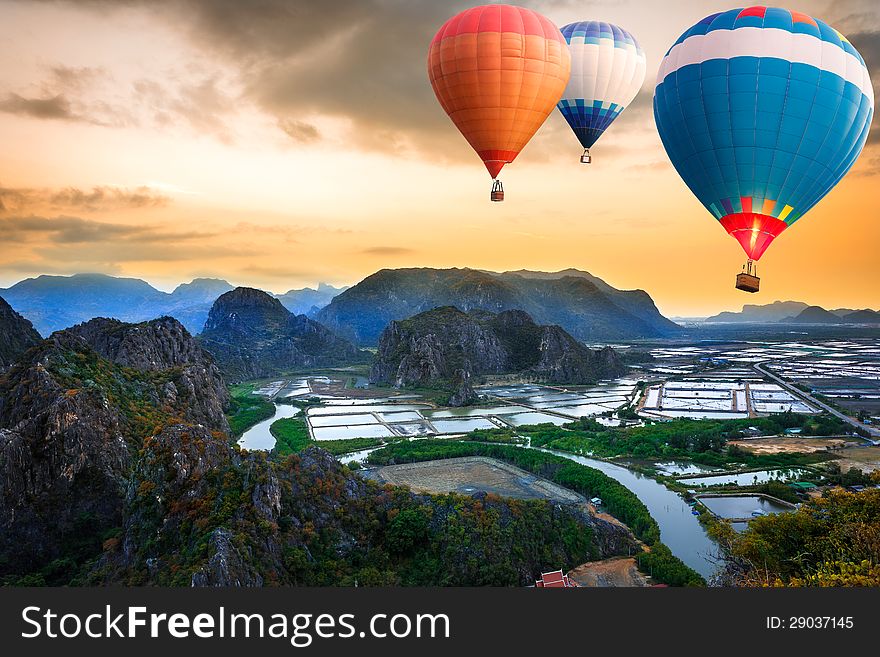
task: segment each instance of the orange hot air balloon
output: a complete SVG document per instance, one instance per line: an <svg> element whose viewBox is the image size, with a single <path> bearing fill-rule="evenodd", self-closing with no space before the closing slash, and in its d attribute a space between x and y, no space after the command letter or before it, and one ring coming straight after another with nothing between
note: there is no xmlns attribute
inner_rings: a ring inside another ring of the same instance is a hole
<svg viewBox="0 0 880 657"><path fill-rule="evenodd" d="M549 19L529 9L507 5L486 5L465 10L448 20L438 31L431 43L428 56L428 72L431 85L440 104L485 164L493 180L491 201L503 201L503 190L498 176L504 164L512 162L554 109L568 82L571 67L569 49L560 31Z"/></svg>

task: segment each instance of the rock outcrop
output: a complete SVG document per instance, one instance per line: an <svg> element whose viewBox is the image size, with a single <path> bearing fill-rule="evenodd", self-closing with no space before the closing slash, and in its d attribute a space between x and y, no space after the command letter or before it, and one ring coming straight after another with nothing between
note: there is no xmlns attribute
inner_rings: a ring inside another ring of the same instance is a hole
<svg viewBox="0 0 880 657"><path fill-rule="evenodd" d="M391 322L381 336L377 356L371 371L371 381L398 386L431 386L444 385L453 389L455 402L467 403L473 391L468 392L471 376L509 374L518 373L531 380L562 384L588 384L600 379L618 377L627 370L615 351L609 347L599 351L591 350L557 326L539 326L524 311L512 310L494 314L483 311L467 313L453 307L442 307L415 316L407 320Z"/></svg>
<svg viewBox="0 0 880 657"><path fill-rule="evenodd" d="M0 577L9 572L29 572L57 562L62 569L100 550L103 534L121 525L129 473L146 437L170 422L185 420L216 436L214 440L225 444L228 425L222 410L228 401L225 385L211 361L173 319L132 326L103 319L72 330L57 332L30 351L0 379Z"/></svg>
<svg viewBox="0 0 880 657"><path fill-rule="evenodd" d="M174 379L164 384L160 392L161 401L183 409L182 418L197 423L202 423L225 432L229 430L224 412L230 401L225 381L213 359L179 321L170 317L163 317L138 324L130 324L110 319L98 318L64 331L66 335L80 339L100 356L118 365L146 372L175 371Z"/></svg>
<svg viewBox="0 0 880 657"><path fill-rule="evenodd" d="M204 347L214 356L228 381L235 382L275 375L282 371L298 367L327 366L356 362L365 358L354 345L339 337L317 322L303 315L293 315L275 298L262 291L250 288L237 288L218 298L212 308L199 339Z"/></svg>
<svg viewBox="0 0 880 657"><path fill-rule="evenodd" d="M5 300L0 297L0 373L22 357L27 350L40 342L41 337L29 321L13 310Z"/></svg>

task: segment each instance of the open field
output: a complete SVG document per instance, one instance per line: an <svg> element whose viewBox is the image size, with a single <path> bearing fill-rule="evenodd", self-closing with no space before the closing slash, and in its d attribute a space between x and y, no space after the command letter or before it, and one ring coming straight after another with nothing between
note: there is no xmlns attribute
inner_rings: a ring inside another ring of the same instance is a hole
<svg viewBox="0 0 880 657"><path fill-rule="evenodd" d="M828 450L839 450L848 442L843 439L835 438L820 438L798 437L772 437L744 440L737 440L731 441L727 444L758 454L807 453L821 452Z"/></svg>
<svg viewBox="0 0 880 657"><path fill-rule="evenodd" d="M586 503L585 498L574 492L518 468L494 459L483 457L465 457L432 461L384 466L364 473L379 482L407 486L417 491L432 493L443 493L454 492L468 495L480 491L521 499L548 499L565 503Z"/></svg>
<svg viewBox="0 0 880 657"><path fill-rule="evenodd" d="M581 587L645 587L649 585L645 576L637 570L636 557L618 557L605 560L585 563L575 568L568 573L569 577Z"/></svg>
<svg viewBox="0 0 880 657"><path fill-rule="evenodd" d="M858 447L850 447L839 452L841 458L837 462L844 472L851 468L855 468L860 469L864 472L871 472L876 470L880 470L880 447L875 446L873 447L860 446Z"/></svg>

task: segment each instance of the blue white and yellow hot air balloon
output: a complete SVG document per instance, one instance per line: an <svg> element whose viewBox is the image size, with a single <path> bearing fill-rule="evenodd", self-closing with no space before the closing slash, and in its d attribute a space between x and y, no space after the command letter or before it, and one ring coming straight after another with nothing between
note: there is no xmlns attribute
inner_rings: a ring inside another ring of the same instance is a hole
<svg viewBox="0 0 880 657"><path fill-rule="evenodd" d="M737 239L748 257L747 272L737 277L737 287L755 293L759 281L751 269L773 240L823 198L851 168L867 140L874 109L873 87L864 60L848 40L828 24L804 14L783 9L755 6L710 15L683 33L661 62L654 97L654 114L659 133L672 163L690 189L728 233Z"/></svg>
<svg viewBox="0 0 880 657"><path fill-rule="evenodd" d="M632 102L644 82L646 67L645 55L635 38L627 31L613 24L597 21L585 21L568 24L561 29L571 53L571 76L562 97L557 106L560 111L585 149L581 162L590 163L589 150L619 114Z"/></svg>

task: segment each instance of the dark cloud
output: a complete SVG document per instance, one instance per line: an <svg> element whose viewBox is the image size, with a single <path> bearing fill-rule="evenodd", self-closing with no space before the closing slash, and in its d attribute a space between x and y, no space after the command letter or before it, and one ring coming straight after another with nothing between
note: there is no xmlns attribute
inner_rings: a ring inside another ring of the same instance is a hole
<svg viewBox="0 0 880 657"><path fill-rule="evenodd" d="M173 243L191 240L200 240L213 237L213 233L168 231L155 226L106 222L102 222L70 216L60 216L52 218L32 215L32 216L9 217L0 219L0 240L6 245L13 243L30 243L34 238L43 243L63 244L67 245L84 243L93 244L103 242L111 242L115 245L124 246L126 241L133 241L139 244L154 243Z"/></svg>
<svg viewBox="0 0 880 657"><path fill-rule="evenodd" d="M52 79L50 87L68 90L78 91L93 85L97 82L105 78L109 77L107 73L103 68L89 67L70 67L62 65L58 65L51 68Z"/></svg>
<svg viewBox="0 0 880 657"><path fill-rule="evenodd" d="M27 116L42 119L51 119L77 121L82 119L72 112L70 102L61 94L43 98L27 98L14 93L9 93L0 102L0 111L12 114Z"/></svg>
<svg viewBox="0 0 880 657"><path fill-rule="evenodd" d="M161 83L150 79L142 79L134 82L134 102L146 115L144 120L151 121L160 128L167 128L180 123L188 124L195 132L212 134L225 142L232 141L232 132L223 117L235 113L236 100L221 89L220 82L216 77L208 76L196 82L183 82L172 80L170 84L166 82Z"/></svg>
<svg viewBox="0 0 880 657"><path fill-rule="evenodd" d="M294 141L300 143L312 143L320 140L320 134L317 128L313 125L307 122L288 118L283 118L278 121L279 127Z"/></svg>
<svg viewBox="0 0 880 657"><path fill-rule="evenodd" d="M47 261L57 263L86 263L79 265L79 271L93 271L92 262L98 265L128 262L179 262L215 259L230 257L253 257L259 254L258 249L238 247L226 247L209 244L192 243L178 244L179 236L167 235L164 241L145 241L138 239L89 243L43 245L36 249L37 254Z"/></svg>
<svg viewBox="0 0 880 657"><path fill-rule="evenodd" d="M74 263L67 263L60 265L47 261L26 260L6 261L0 260L0 272L5 272L17 274L29 274L36 275L47 274L70 275L86 271L111 275L122 273L122 267L115 263L104 263L97 265L91 262L82 264Z"/></svg>
<svg viewBox="0 0 880 657"><path fill-rule="evenodd" d="M169 202L168 197L156 192L148 187L122 188L103 186L95 186L89 192L73 187L57 189L23 188L0 188L0 213L7 212L23 213L42 208L49 207L57 211L102 211L156 207L164 206Z"/></svg>
<svg viewBox="0 0 880 657"><path fill-rule="evenodd" d="M66 188L55 192L50 195L49 200L53 206L91 210L102 210L126 208L139 208L165 206L169 199L165 196L154 192L146 187L140 187L132 190L109 187L94 187L89 193L77 188Z"/></svg>
<svg viewBox="0 0 880 657"><path fill-rule="evenodd" d="M849 34L848 38L852 44L862 56L869 71L874 89L875 99L880 99L880 31L865 31ZM877 124L880 120L875 113L870 134L869 132L868 144L880 144L880 131Z"/></svg>
<svg viewBox="0 0 880 657"><path fill-rule="evenodd" d="M396 150L415 140L450 136L448 121L435 101L426 77L427 44L444 20L474 3L461 0L333 0L259 0L251 2L232 0L74 0L68 2L103 12L131 6L145 7L157 18L186 33L192 42L239 70L246 98L279 119L317 114L347 119L353 124L349 138L356 144L383 150Z"/></svg>
<svg viewBox="0 0 880 657"><path fill-rule="evenodd" d="M363 249L361 253L370 255L391 256L409 255L417 252L413 249L404 247L388 246L374 246Z"/></svg>

